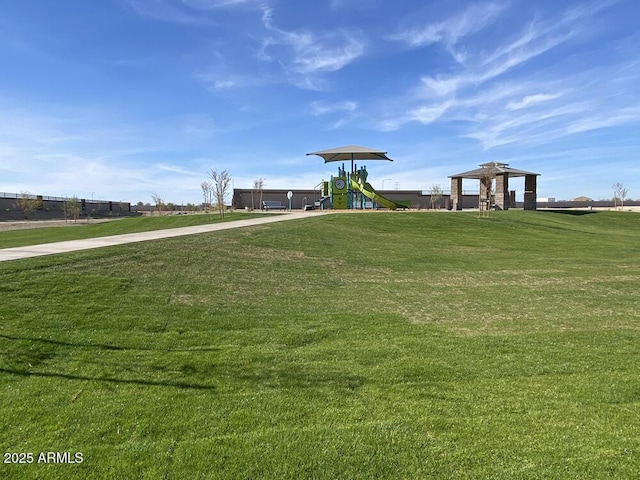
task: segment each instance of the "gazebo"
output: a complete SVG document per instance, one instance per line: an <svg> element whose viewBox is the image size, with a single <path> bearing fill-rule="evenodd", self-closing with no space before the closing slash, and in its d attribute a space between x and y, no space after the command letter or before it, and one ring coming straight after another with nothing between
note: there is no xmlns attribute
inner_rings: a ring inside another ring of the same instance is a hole
<svg viewBox="0 0 640 480"><path fill-rule="evenodd" d="M506 210L515 202L515 196L511 197L509 193L509 177L525 177L524 210L537 210L537 177L541 174L510 168L507 163L489 162L480 165L477 169L449 176L451 180L451 200L453 210L462 210L462 179L476 179L480 181L480 201L489 200L488 195L491 190L491 184L495 178L496 182L495 193L495 209Z"/></svg>

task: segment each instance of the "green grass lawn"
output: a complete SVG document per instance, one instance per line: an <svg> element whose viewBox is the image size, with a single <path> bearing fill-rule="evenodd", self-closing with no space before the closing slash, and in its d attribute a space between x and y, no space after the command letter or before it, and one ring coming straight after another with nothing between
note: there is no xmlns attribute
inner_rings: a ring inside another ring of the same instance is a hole
<svg viewBox="0 0 640 480"><path fill-rule="evenodd" d="M124 234L193 226L215 223L222 221L231 221L250 218L261 215L260 213L228 212L222 220L218 214L167 215L158 217L125 217L102 223L86 223L85 220L63 226L53 227L42 227L30 229L20 229L0 231L0 248L5 248L99 237Z"/></svg>
<svg viewBox="0 0 640 480"><path fill-rule="evenodd" d="M640 474L640 289L640 215L615 212L574 215L558 213L508 211L480 220L475 214L417 213L337 214L261 226L32 259L0 263L0 438L4 453L82 452L83 463L1 465L0 477L17 479L300 478L585 479L639 478Z"/></svg>

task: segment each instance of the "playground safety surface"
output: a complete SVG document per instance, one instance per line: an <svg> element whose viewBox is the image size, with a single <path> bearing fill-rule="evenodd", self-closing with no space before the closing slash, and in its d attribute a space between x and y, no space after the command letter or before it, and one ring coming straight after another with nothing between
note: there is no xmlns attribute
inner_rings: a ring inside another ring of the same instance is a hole
<svg viewBox="0 0 640 480"><path fill-rule="evenodd" d="M314 212L275 214L266 214L262 217L212 224L151 231L78 240L65 241L52 243L0 249L0 262L5 261L85 250L131 243L205 233L243 227L266 224L277 222L307 218L311 215L318 215L329 213L328 211L314 211Z"/></svg>

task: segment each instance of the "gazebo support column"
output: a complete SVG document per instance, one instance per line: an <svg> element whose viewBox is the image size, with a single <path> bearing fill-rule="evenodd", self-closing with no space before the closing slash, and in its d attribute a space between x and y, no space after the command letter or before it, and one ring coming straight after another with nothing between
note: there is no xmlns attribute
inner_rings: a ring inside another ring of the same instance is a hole
<svg viewBox="0 0 640 480"><path fill-rule="evenodd" d="M462 178L452 178L451 181L451 194L450 192L451 208L454 210L462 210Z"/></svg>
<svg viewBox="0 0 640 480"><path fill-rule="evenodd" d="M495 201L496 209L501 210L509 210L509 195L508 186L509 174L505 173L496 176L496 184Z"/></svg>
<svg viewBox="0 0 640 480"><path fill-rule="evenodd" d="M524 206L524 210L537 210L537 175L526 175L525 178Z"/></svg>

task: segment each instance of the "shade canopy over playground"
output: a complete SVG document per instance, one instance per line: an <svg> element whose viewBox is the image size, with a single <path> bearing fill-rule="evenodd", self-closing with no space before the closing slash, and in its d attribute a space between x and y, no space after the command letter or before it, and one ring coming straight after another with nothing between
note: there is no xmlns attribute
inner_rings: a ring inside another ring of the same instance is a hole
<svg viewBox="0 0 640 480"><path fill-rule="evenodd" d="M387 152L356 145L350 145L346 146L340 147L308 153L306 155L317 155L322 157L326 163L340 161L369 160L381 160L394 161L386 156Z"/></svg>

